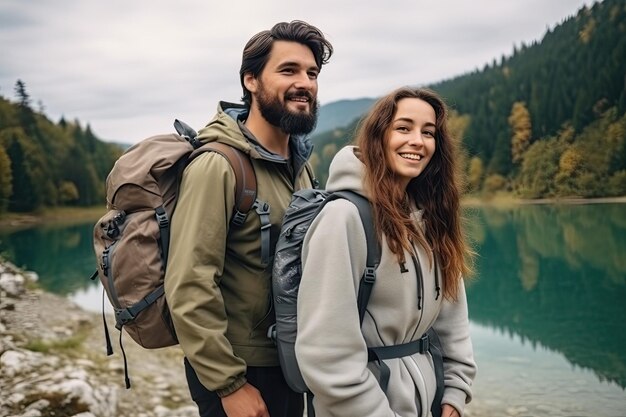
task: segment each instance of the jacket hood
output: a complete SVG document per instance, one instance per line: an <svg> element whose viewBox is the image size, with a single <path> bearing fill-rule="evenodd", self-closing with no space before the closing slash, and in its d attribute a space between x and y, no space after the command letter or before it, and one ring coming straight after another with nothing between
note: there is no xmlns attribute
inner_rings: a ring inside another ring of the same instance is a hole
<svg viewBox="0 0 626 417"><path fill-rule="evenodd" d="M246 153L250 153L252 146L245 138L239 127L238 122L246 119L248 114L248 109L245 105L223 102L218 103L217 113L211 121L203 128L199 130L197 139L204 143L217 142L226 144L241 150Z"/></svg>
<svg viewBox="0 0 626 417"><path fill-rule="evenodd" d="M329 168L329 175L326 187L327 191L349 190L353 191L365 197L369 197L365 191L363 183L363 179L365 174L365 166L355 155L356 146L346 146L339 151L335 156L332 161Z"/></svg>

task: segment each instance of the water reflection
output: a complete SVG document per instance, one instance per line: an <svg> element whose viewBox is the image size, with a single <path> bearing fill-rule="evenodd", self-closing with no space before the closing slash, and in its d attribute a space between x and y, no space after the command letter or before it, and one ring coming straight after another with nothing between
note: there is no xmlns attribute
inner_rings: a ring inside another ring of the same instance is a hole
<svg viewBox="0 0 626 417"><path fill-rule="evenodd" d="M593 370L599 379L615 382L626 389L626 302L626 207L618 204L599 205L523 206L505 210L490 208L468 210L470 233L477 243L479 255L477 280L468 287L468 295L472 321L518 336L524 341L560 352L572 364Z"/></svg>
<svg viewBox="0 0 626 417"><path fill-rule="evenodd" d="M93 223L89 224L53 227L41 227L18 231L10 233L0 231L0 254L18 266L37 272L39 276L41 285L44 289L62 295L66 295L81 289L85 289L98 284L88 279L96 266L95 256L91 245Z"/></svg>

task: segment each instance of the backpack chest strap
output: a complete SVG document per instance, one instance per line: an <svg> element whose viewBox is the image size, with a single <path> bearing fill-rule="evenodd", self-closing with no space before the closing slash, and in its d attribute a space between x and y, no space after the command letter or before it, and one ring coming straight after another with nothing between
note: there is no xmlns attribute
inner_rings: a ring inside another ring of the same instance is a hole
<svg viewBox="0 0 626 417"><path fill-rule="evenodd" d="M368 362L404 357L418 353L423 354L429 351L430 346L428 334L424 334L420 339L406 343L397 345L374 347L368 347Z"/></svg>
<svg viewBox="0 0 626 417"><path fill-rule="evenodd" d="M390 377L390 369L383 361L387 359L399 358L412 355L418 353L423 354L429 351L430 347L429 334L424 334L420 339L406 343L397 345L374 347L368 347L368 362L377 362L380 367L380 379L379 383L384 393L386 394Z"/></svg>

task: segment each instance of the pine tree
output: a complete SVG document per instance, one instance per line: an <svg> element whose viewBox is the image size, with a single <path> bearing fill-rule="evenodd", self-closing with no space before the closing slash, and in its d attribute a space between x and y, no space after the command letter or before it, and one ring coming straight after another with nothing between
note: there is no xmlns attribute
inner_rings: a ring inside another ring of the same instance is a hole
<svg viewBox="0 0 626 417"><path fill-rule="evenodd" d="M15 91L18 101L19 114L20 124L28 135L35 136L36 130L36 125L35 116L31 106L31 102L29 94L27 93L25 84L22 80L18 80L15 85Z"/></svg>
<svg viewBox="0 0 626 417"><path fill-rule="evenodd" d="M37 175L38 171L30 162L32 154L28 148L28 139L22 130L18 129L5 130L3 133L8 136L8 140L2 142L9 142L6 151L11 162L12 174L12 195L8 207L10 211L19 212L27 212L36 210L41 206L43 199L42 197L41 186L43 182L41 176Z"/></svg>
<svg viewBox="0 0 626 417"><path fill-rule="evenodd" d="M21 107L30 109L31 105L30 101L30 97L26 90L25 84L22 80L18 79L15 85L15 92L18 99L18 102Z"/></svg>

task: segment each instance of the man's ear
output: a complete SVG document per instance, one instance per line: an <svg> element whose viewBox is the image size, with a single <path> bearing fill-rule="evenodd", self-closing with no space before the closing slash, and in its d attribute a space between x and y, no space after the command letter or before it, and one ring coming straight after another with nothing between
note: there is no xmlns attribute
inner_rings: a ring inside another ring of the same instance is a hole
<svg viewBox="0 0 626 417"><path fill-rule="evenodd" d="M252 93L256 93L258 89L258 82L257 78L251 73L249 72L244 74L243 82L246 89Z"/></svg>

